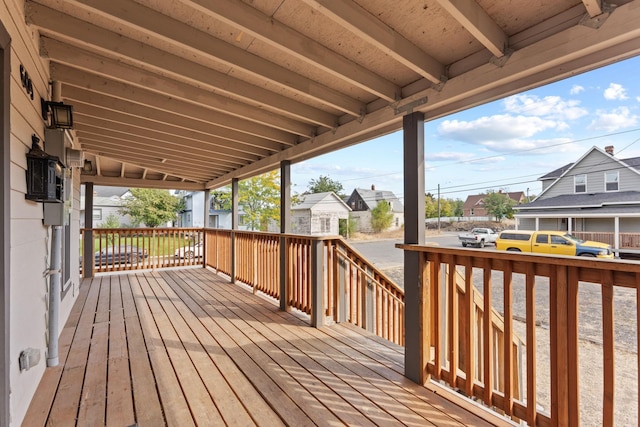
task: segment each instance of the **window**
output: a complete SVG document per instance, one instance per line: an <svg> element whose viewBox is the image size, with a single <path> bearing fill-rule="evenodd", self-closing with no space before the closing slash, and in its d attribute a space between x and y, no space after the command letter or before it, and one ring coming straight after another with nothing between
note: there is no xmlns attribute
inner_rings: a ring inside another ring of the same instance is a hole
<svg viewBox="0 0 640 427"><path fill-rule="evenodd" d="M329 233L331 230L330 218L320 218L321 232L322 233Z"/></svg>
<svg viewBox="0 0 640 427"><path fill-rule="evenodd" d="M99 209L93 209L93 219L94 221L98 220L102 220L102 209L98 208Z"/></svg>
<svg viewBox="0 0 640 427"><path fill-rule="evenodd" d="M547 234L538 234L536 237L536 243L539 243L546 244L549 242Z"/></svg>
<svg viewBox="0 0 640 427"><path fill-rule="evenodd" d="M358 209L362 209L363 207L363 202L362 200L358 200Z"/></svg>
<svg viewBox="0 0 640 427"><path fill-rule="evenodd" d="M584 193L588 190L586 190L587 179L586 175L582 174L583 175L578 175L574 176L574 192L577 193Z"/></svg>
<svg viewBox="0 0 640 427"><path fill-rule="evenodd" d="M619 172L615 171L616 172L605 172L605 191L618 191L619 187Z"/></svg>
<svg viewBox="0 0 640 427"><path fill-rule="evenodd" d="M470 211L470 216L474 216L474 210L473 207Z"/></svg>
<svg viewBox="0 0 640 427"><path fill-rule="evenodd" d="M551 238L551 243L554 244L558 244L565 245L569 244L562 236L552 235Z"/></svg>

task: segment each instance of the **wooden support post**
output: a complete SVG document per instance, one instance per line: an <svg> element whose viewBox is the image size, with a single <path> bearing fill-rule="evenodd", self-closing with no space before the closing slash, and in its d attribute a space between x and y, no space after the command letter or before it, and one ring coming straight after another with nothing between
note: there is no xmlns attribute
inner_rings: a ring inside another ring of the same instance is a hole
<svg viewBox="0 0 640 427"><path fill-rule="evenodd" d="M279 282L280 292L280 309L284 311L289 310L288 301L289 299L287 282L288 278L288 260L287 239L284 235L291 232L291 184L290 161L282 161L280 174L281 184L281 198L280 203L281 207L280 220L280 230L281 234L280 241L280 258L279 262L280 272Z"/></svg>
<svg viewBox="0 0 640 427"><path fill-rule="evenodd" d="M403 118L403 159L405 207L404 211L405 219L404 244L425 244L425 222L424 199L425 195L424 146L424 114L420 112L407 113ZM420 383L425 377L424 373L425 369L424 360L430 356L422 354L425 349L423 342L425 315L421 310L423 280L421 270L421 257L419 253L411 251L404 251L405 319L405 376L415 382Z"/></svg>
<svg viewBox="0 0 640 427"><path fill-rule="evenodd" d="M93 200L94 186L92 182L87 182L85 185L85 230L83 236L83 269L82 267L83 277L88 278L94 277L95 272L94 271L94 251L93 226Z"/></svg>
<svg viewBox="0 0 640 427"><path fill-rule="evenodd" d="M235 284L236 274L236 240L235 229L236 231L238 226L239 212L239 204L238 202L239 198L238 194L239 184L239 180L236 178L234 178L231 185L232 189L232 220L231 243L230 254L231 258L230 271L230 282Z"/></svg>
<svg viewBox="0 0 640 427"><path fill-rule="evenodd" d="M311 325L318 328L324 326L324 300L323 277L323 240L312 240L311 243L311 299Z"/></svg>

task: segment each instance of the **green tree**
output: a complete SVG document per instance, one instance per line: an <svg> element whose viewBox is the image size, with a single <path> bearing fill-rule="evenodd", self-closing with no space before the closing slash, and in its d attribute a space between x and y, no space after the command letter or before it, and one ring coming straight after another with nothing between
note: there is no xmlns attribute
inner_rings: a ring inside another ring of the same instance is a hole
<svg viewBox="0 0 640 427"><path fill-rule="evenodd" d="M248 229L266 231L270 219L279 223L280 217L280 183L278 171L272 171L261 175L250 178L239 182L238 189L238 202L243 211L243 221Z"/></svg>
<svg viewBox="0 0 640 427"><path fill-rule="evenodd" d="M280 222L280 195L281 197L279 171L272 171L262 175L243 180L238 183L238 203L243 214L241 223L251 230L259 230L266 231L270 221ZM230 210L232 194L231 186L226 186L211 192L211 202L214 209L225 210ZM291 201L292 205L299 203L299 197L296 195L291 195Z"/></svg>
<svg viewBox="0 0 640 427"><path fill-rule="evenodd" d="M344 237L348 238L353 234L355 227L356 224L354 219L350 216L346 219L339 219L339 234Z"/></svg>
<svg viewBox="0 0 640 427"><path fill-rule="evenodd" d="M120 221L118 216L112 213L110 213L100 225L99 228L110 229L116 228L120 228Z"/></svg>
<svg viewBox="0 0 640 427"><path fill-rule="evenodd" d="M454 211L453 216L460 217L464 215L463 205L464 207L464 201L460 199L456 199L454 202Z"/></svg>
<svg viewBox="0 0 640 427"><path fill-rule="evenodd" d="M425 217L428 218L437 218L438 216L437 200L430 194L425 195Z"/></svg>
<svg viewBox="0 0 640 427"><path fill-rule="evenodd" d="M389 202L383 201L379 201L376 206L371 212L371 225L374 232L380 232L390 227L392 223L393 219L393 214Z"/></svg>
<svg viewBox="0 0 640 427"><path fill-rule="evenodd" d="M210 191L210 201L212 209L217 210L231 210L231 189L229 185L220 189Z"/></svg>
<svg viewBox="0 0 640 427"><path fill-rule="evenodd" d="M330 178L329 176L320 175L318 179L313 179L309 181L308 188L308 193L314 193L333 192L341 198L345 198L343 185L339 182Z"/></svg>
<svg viewBox="0 0 640 427"><path fill-rule="evenodd" d="M449 217L453 216L453 209L452 205L453 201L450 199L441 198L440 203L440 217Z"/></svg>
<svg viewBox="0 0 640 427"><path fill-rule="evenodd" d="M146 189L130 189L132 196L126 199L123 206L120 210L121 213L128 215L137 223L142 223L149 227L157 227L177 218L178 213L184 209L184 204L181 198L170 194L168 190Z"/></svg>
<svg viewBox="0 0 640 427"><path fill-rule="evenodd" d="M505 218L513 218L513 207L517 203L505 193L490 190L483 198L483 203L488 214L495 217L497 221L501 222Z"/></svg>

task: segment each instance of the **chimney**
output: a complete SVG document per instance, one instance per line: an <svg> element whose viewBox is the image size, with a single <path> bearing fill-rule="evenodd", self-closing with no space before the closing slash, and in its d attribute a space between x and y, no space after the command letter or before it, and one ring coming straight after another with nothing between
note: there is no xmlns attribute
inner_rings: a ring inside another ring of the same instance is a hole
<svg viewBox="0 0 640 427"><path fill-rule="evenodd" d="M606 153L612 156L614 155L614 146L612 145L608 145L610 146L606 146L605 149Z"/></svg>
<svg viewBox="0 0 640 427"><path fill-rule="evenodd" d="M375 191L375 186L373 183L371 186L371 190L374 191Z"/></svg>

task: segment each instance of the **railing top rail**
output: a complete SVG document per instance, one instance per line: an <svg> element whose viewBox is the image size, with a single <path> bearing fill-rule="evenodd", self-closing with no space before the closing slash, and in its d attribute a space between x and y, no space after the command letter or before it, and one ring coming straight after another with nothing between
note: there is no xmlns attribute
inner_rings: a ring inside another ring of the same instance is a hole
<svg viewBox="0 0 640 427"><path fill-rule="evenodd" d="M186 230L193 231L201 231L204 229L200 227L159 227L153 228L149 227L123 228L109 228L96 227L92 228L81 228L81 231L87 231L85 230L106 232L121 231L136 231L140 232L155 231L182 231Z"/></svg>
<svg viewBox="0 0 640 427"><path fill-rule="evenodd" d="M367 260L367 258L354 248L351 246L341 237L335 239L337 243L339 243L349 251L353 253L365 263L369 267L377 274L382 278L388 283L393 286L395 291L400 293L404 296L404 289L398 286L393 279L392 279ZM348 254L344 253L341 249L337 248L337 249L345 258Z"/></svg>
<svg viewBox="0 0 640 427"><path fill-rule="evenodd" d="M586 268L590 269L634 273L640 273L640 262L617 259L603 259L564 255L543 255L515 252L489 251L485 251L478 249L466 249L444 248L440 246L432 245L410 245L398 243L395 248L416 252L434 253L503 261L517 261L528 263Z"/></svg>

